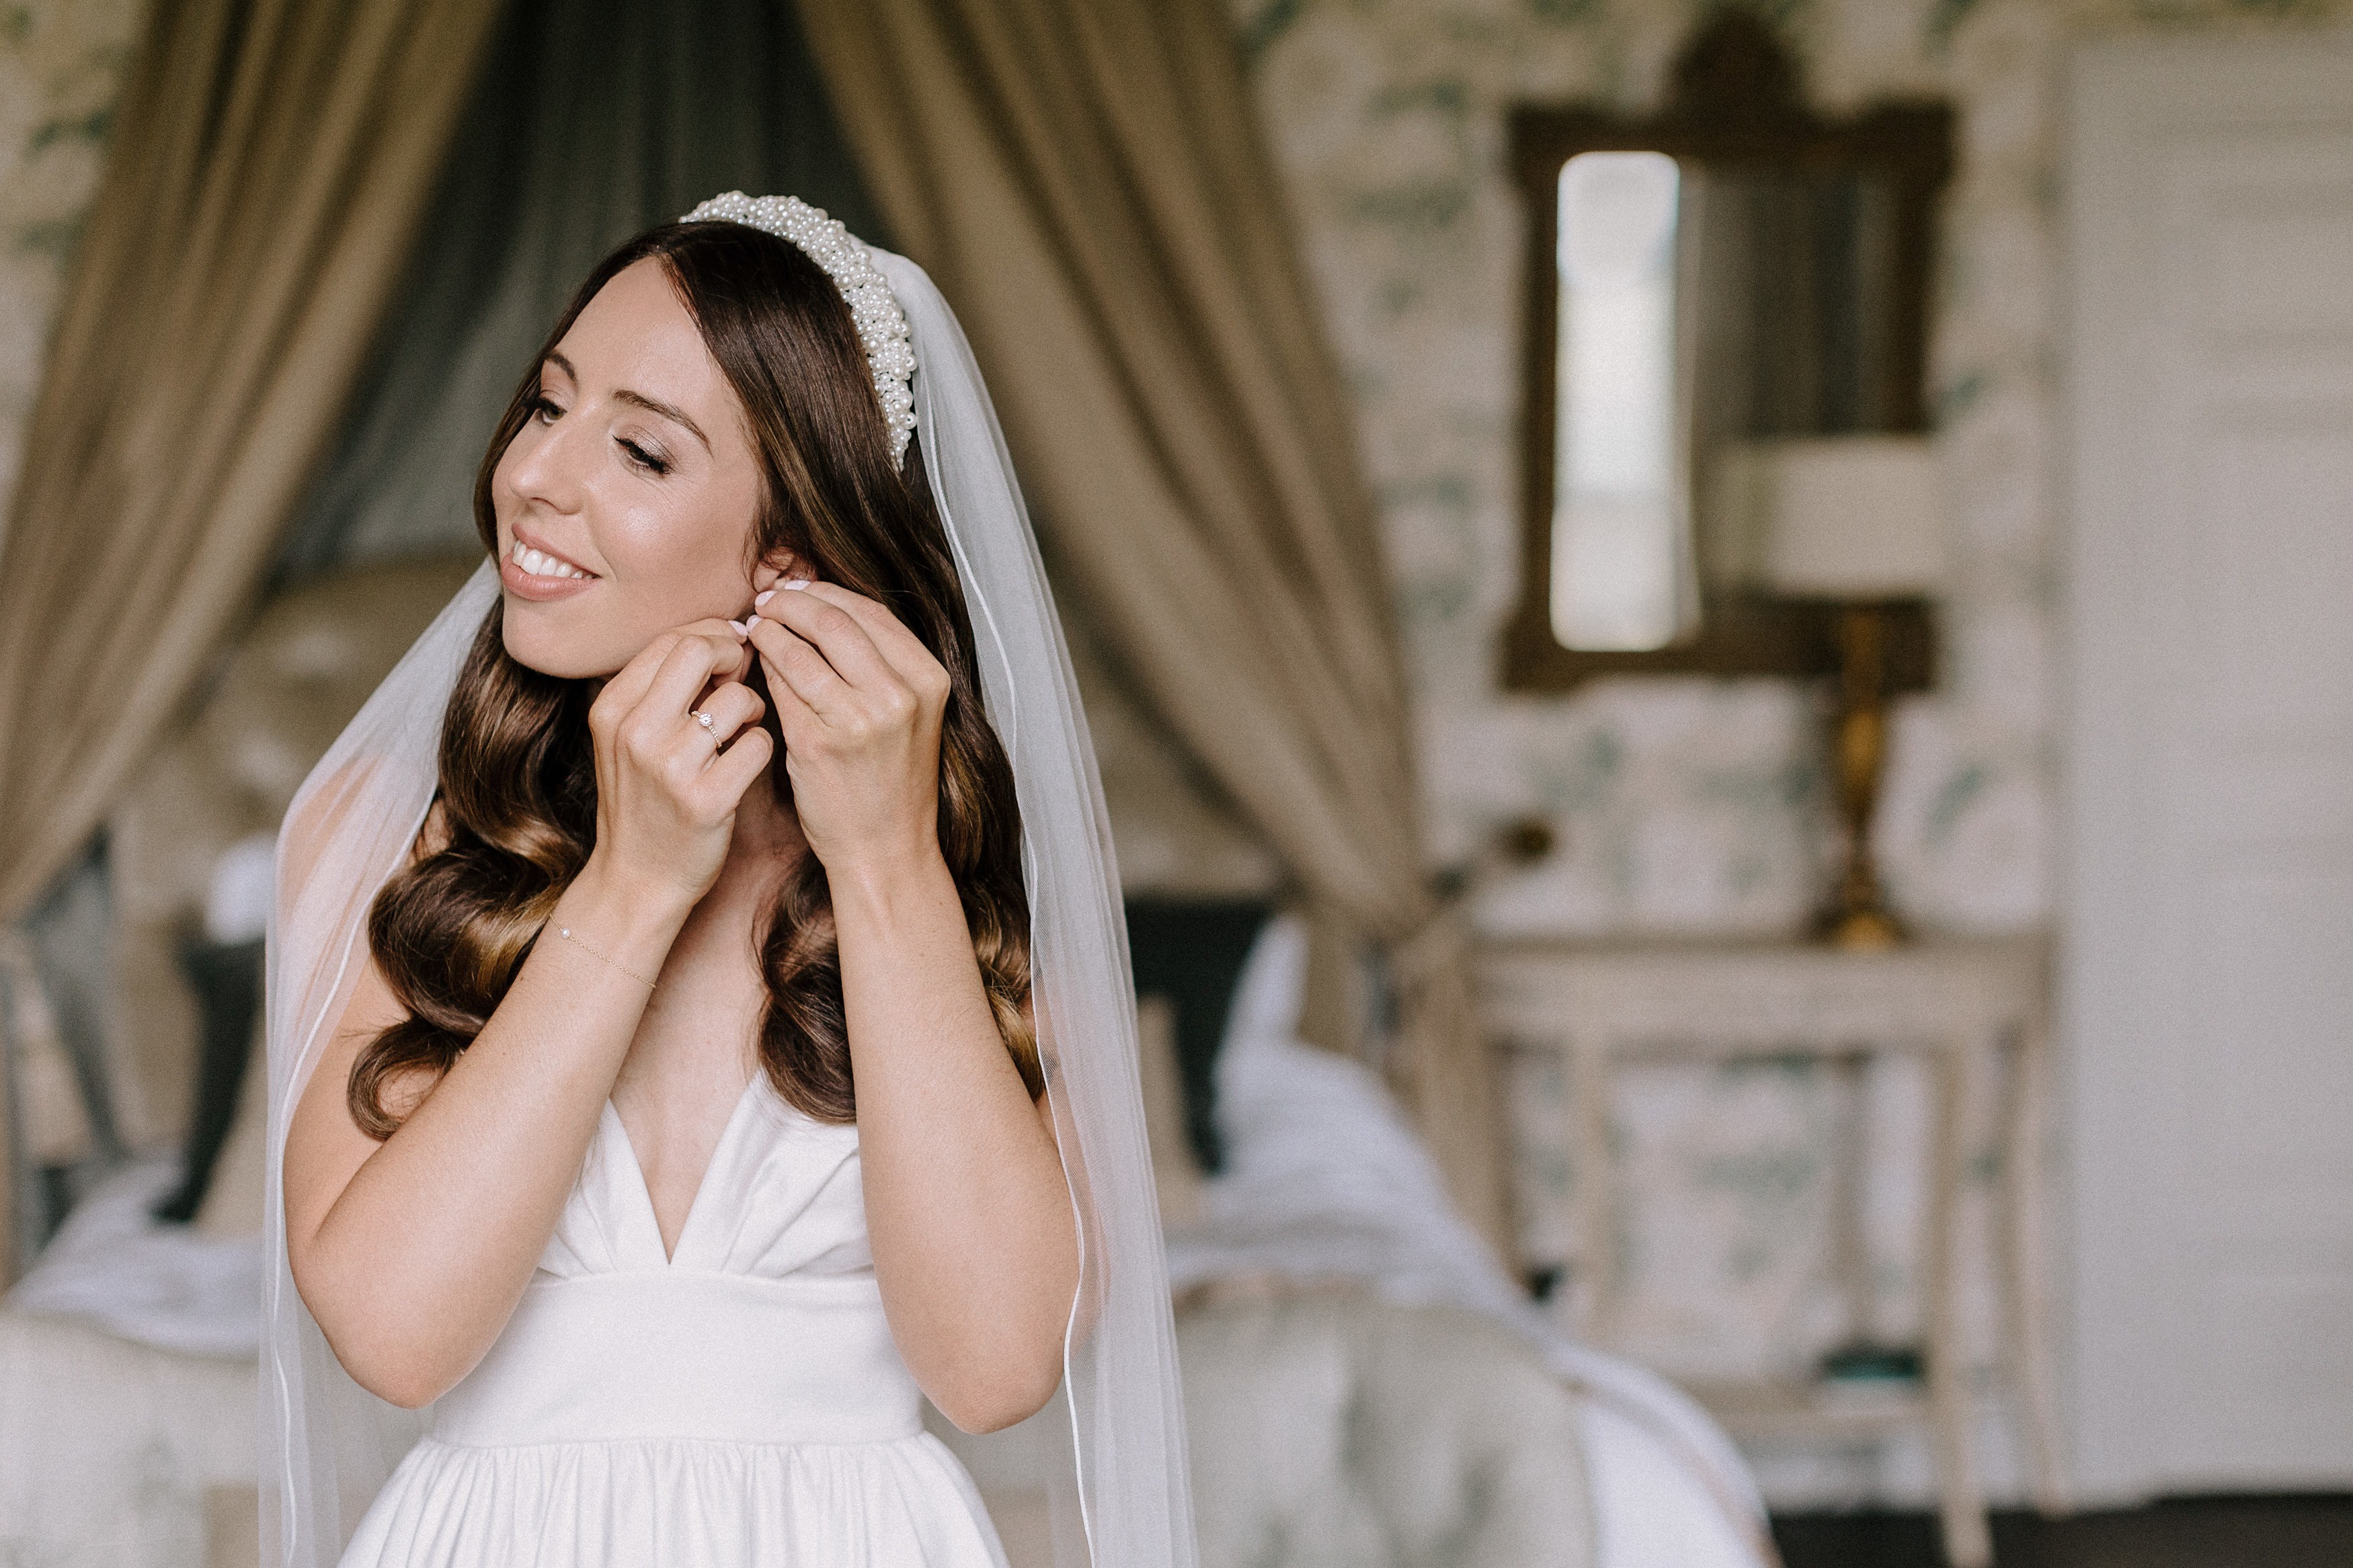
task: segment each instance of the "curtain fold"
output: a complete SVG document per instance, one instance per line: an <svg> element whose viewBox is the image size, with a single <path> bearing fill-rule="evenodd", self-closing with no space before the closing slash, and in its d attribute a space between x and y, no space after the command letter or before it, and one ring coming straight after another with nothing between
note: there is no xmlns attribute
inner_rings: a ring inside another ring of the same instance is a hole
<svg viewBox="0 0 2353 1568"><path fill-rule="evenodd" d="M869 186L903 250L931 271L959 312L987 376L1058 579L1129 677L1316 900L1388 949L1402 1009L1390 1072L1470 1218L1500 1245L1505 1218L1491 1069L1470 1000L1465 932L1430 890L1424 864L1407 705L1380 545L1332 358L1288 229L1223 11L1210 0L800 0L803 23Z"/></svg>
<svg viewBox="0 0 2353 1568"><path fill-rule="evenodd" d="M21 916L97 825L115 789L189 690L259 582L306 481L330 442L406 258L496 9L488 0L161 0L153 12L75 258L0 555L0 920Z"/></svg>
<svg viewBox="0 0 2353 1568"><path fill-rule="evenodd" d="M496 7L487 0L156 0L72 266L0 552L0 922L20 919L87 840L123 780L189 691L259 580L303 485L330 438L400 272ZM22 1093L0 1124L0 1209L16 1215L14 1139L36 1136ZM10 1272L14 1247L0 1251L0 1281Z"/></svg>

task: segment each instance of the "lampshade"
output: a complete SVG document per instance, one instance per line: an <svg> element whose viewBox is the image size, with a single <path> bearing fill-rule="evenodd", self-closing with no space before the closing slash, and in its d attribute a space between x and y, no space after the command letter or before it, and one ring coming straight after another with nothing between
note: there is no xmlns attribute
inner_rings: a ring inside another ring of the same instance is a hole
<svg viewBox="0 0 2353 1568"><path fill-rule="evenodd" d="M1760 535L1761 575L1768 586L1791 595L1862 600L1906 597L1935 592L1944 572L1943 489L1940 469L1928 437L1913 436L1844 436L1759 443L1744 449L1737 462Z"/></svg>

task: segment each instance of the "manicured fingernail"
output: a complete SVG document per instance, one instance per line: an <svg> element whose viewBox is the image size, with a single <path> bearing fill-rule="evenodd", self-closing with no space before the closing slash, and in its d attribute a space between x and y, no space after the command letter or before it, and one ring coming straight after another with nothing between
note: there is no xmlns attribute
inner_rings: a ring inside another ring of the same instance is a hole
<svg viewBox="0 0 2353 1568"><path fill-rule="evenodd" d="M776 593L776 589L769 589L756 595L754 601L755 609L765 605Z"/></svg>
<svg viewBox="0 0 2353 1568"><path fill-rule="evenodd" d="M786 580L782 585L785 589L799 591L807 589L811 584L809 580L801 579Z"/></svg>
<svg viewBox="0 0 2353 1568"><path fill-rule="evenodd" d="M756 613L747 616L743 625L747 637L751 627L758 623L761 618Z"/></svg>
<svg viewBox="0 0 2353 1568"><path fill-rule="evenodd" d="M726 623L738 636L748 636L749 622L741 622L730 620Z"/></svg>

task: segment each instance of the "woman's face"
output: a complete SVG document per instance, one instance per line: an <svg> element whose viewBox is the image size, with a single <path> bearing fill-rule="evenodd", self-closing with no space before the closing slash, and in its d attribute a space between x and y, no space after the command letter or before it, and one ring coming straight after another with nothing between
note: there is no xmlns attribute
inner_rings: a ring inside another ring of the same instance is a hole
<svg viewBox="0 0 2353 1568"><path fill-rule="evenodd" d="M501 457L492 479L507 651L522 665L568 679L611 675L664 630L702 618L741 618L788 560L768 562L754 574L751 534L761 495L759 469L735 397L660 263L649 258L623 269L594 297L540 368L538 405Z"/></svg>

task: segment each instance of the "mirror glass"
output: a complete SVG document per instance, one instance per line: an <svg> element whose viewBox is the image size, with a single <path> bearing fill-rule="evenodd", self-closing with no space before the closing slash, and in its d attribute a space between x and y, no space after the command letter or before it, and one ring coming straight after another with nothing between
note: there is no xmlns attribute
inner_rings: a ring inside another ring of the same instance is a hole
<svg viewBox="0 0 2353 1568"><path fill-rule="evenodd" d="M1558 340L1551 610L1555 634L1566 647L1642 651L1668 646L1691 627L1697 607L1690 546L1688 466L1681 459L1687 419L1679 406L1687 379L1676 374L1681 173L1676 159L1650 152L1596 152L1567 159L1558 178Z"/></svg>
<svg viewBox="0 0 2353 1568"><path fill-rule="evenodd" d="M1586 152L1563 162L1557 178L1557 291L1550 615L1554 637L1569 650L1649 651L1687 641L1698 633L1706 590L1735 592L1753 584L1760 547L1741 481L1741 444L1771 437L1884 430L1901 422L1888 342L1895 272L1896 194L1888 182L1863 170L1681 160L1658 152Z"/></svg>

